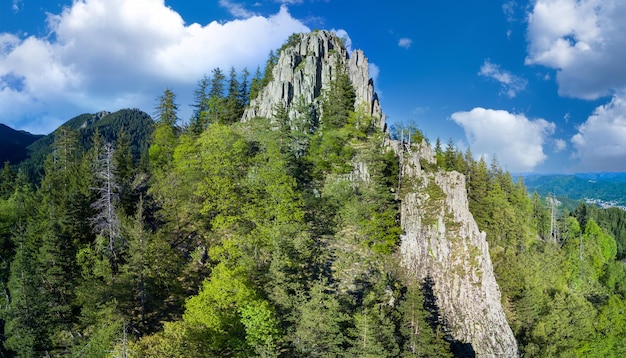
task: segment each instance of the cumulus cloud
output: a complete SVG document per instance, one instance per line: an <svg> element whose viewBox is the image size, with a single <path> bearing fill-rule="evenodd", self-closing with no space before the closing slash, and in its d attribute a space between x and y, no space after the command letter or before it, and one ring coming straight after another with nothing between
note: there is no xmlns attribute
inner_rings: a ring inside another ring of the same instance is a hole
<svg viewBox="0 0 626 358"><path fill-rule="evenodd" d="M13 0L12 3L12 10L15 12L19 12L21 10L22 0Z"/></svg>
<svg viewBox="0 0 626 358"><path fill-rule="evenodd" d="M408 38L401 38L398 43L398 46L403 48L408 49L411 47L412 43L412 39Z"/></svg>
<svg viewBox="0 0 626 358"><path fill-rule="evenodd" d="M228 10L233 16L241 18L247 18L258 15L257 14L248 10L241 4L233 2L229 0L219 0L219 5L224 8Z"/></svg>
<svg viewBox="0 0 626 358"><path fill-rule="evenodd" d="M53 130L60 122L80 113L98 111L103 109L114 110L129 106L151 111L156 97L168 86L178 94L179 103L190 103L196 81L216 67L226 69L232 66L239 69L247 67L251 70L264 63L268 52L279 47L291 33L310 31L302 22L292 17L285 5L273 16L256 16L225 22L214 21L204 25L195 23L187 25L178 13L165 5L164 0L79 0L56 15L48 15L49 36L20 38L12 34L0 33L0 121L16 127L43 133ZM14 118L48 120L37 128L26 128ZM180 117L189 118L189 106L182 105Z"/></svg>
<svg viewBox="0 0 626 358"><path fill-rule="evenodd" d="M501 92L510 98L514 98L517 94L526 88L527 82L525 79L516 76L508 71L501 69L499 65L491 63L489 60L485 60L478 74L495 80L501 84Z"/></svg>
<svg viewBox="0 0 626 358"><path fill-rule="evenodd" d="M457 112L452 114L451 119L463 128L468 142L474 154L488 158L495 154L503 167L512 172L522 172L531 171L538 165L545 161L547 157L542 149L547 139L555 131L555 124L542 119L531 120L522 114L515 114L507 111L479 108L475 108L468 112Z"/></svg>
<svg viewBox="0 0 626 358"><path fill-rule="evenodd" d="M379 67L376 64L372 63L368 63L368 70L370 78L372 78L375 84L377 80L380 72L380 71Z"/></svg>
<svg viewBox="0 0 626 358"><path fill-rule="evenodd" d="M626 60L626 29L626 2L619 0L537 0L528 17L528 51L526 64L537 64L556 69L560 95L586 99L594 99L626 89Z"/></svg>
<svg viewBox="0 0 626 358"><path fill-rule="evenodd" d="M554 152L557 153L561 152L567 148L567 143L565 140L561 139L555 139L554 144Z"/></svg>
<svg viewBox="0 0 626 358"><path fill-rule="evenodd" d="M608 104L596 108L593 114L582 124L578 128L578 132L570 139L574 149L573 157L579 160L576 170L581 171L626 171L626 95L614 95L612 99Z"/></svg>

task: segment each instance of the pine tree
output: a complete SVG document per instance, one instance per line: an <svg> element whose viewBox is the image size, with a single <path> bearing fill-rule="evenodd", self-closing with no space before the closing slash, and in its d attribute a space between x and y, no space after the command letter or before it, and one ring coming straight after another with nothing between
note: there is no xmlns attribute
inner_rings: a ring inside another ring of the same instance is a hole
<svg viewBox="0 0 626 358"><path fill-rule="evenodd" d="M165 89L163 95L158 98L156 109L156 119L157 123L166 125L170 126L174 126L178 120L177 112L178 110L178 104L175 103L176 95L169 89Z"/></svg>
<svg viewBox="0 0 626 358"><path fill-rule="evenodd" d="M447 168L443 150L441 146L441 141L439 137L438 137L436 141L434 151L435 149L435 156L437 163L438 166L445 169Z"/></svg>
<svg viewBox="0 0 626 358"><path fill-rule="evenodd" d="M219 67L212 69L212 76L210 86L209 94L209 98L223 99L225 91L225 81L226 77L222 71Z"/></svg>
<svg viewBox="0 0 626 358"><path fill-rule="evenodd" d="M299 313L294 334L292 338L293 343L300 354L313 357L333 356L342 354L346 339L343 333L343 328L348 318L341 310L340 304L334 296L328 292L326 283L319 281L313 284L309 292L309 299L299 306Z"/></svg>
<svg viewBox="0 0 626 358"><path fill-rule="evenodd" d="M403 356L411 357L452 357L449 343L445 341L437 320L432 315L426 308L426 304L423 292L414 284L409 284L403 300L400 304L400 309L402 313L402 325L400 331L404 339L404 352Z"/></svg>
<svg viewBox="0 0 626 358"><path fill-rule="evenodd" d="M244 103L241 99L241 84L237 77L237 73L234 67L232 67L229 74L228 91L227 97L225 99L225 115L224 122L227 124L231 124L236 122L240 120L243 113L244 107Z"/></svg>
<svg viewBox="0 0 626 358"><path fill-rule="evenodd" d="M194 91L194 103L191 105L194 109L189 127L193 133L198 134L204 130L208 124L208 118L207 118L209 110L208 102L209 98L208 91L210 84L210 80L205 74L202 79L198 81L196 89Z"/></svg>
<svg viewBox="0 0 626 358"><path fill-rule="evenodd" d="M249 95L249 101L251 101L257 98L260 91L263 87L262 80L263 80L262 75L260 68L261 67L257 67L255 74L251 81Z"/></svg>
<svg viewBox="0 0 626 358"><path fill-rule="evenodd" d="M276 65L278 62L278 57L273 50L270 50L266 64L266 65L263 72L263 76L261 80L260 87L261 88L262 88L268 85L273 79L273 70Z"/></svg>
<svg viewBox="0 0 626 358"><path fill-rule="evenodd" d="M347 122L349 115L354 109L356 95L348 74L345 68L337 57L335 64L336 71L330 84L328 92L326 93L322 102L322 124L324 129L333 129L342 128Z"/></svg>
<svg viewBox="0 0 626 358"><path fill-rule="evenodd" d="M156 114L157 124L154 132L151 145L149 149L149 155L150 165L156 175L157 174L167 171L171 164L173 153L176 143L176 139L178 134L178 130L176 126L178 106L175 102L175 94L167 88L162 95L158 97L158 103L156 109Z"/></svg>
<svg viewBox="0 0 626 358"><path fill-rule="evenodd" d="M461 168L458 168L457 161L456 149L454 145L453 140L450 138L447 143L446 149L443 156L444 156L445 168L450 171L454 171L453 170L457 171Z"/></svg>
<svg viewBox="0 0 626 358"><path fill-rule="evenodd" d="M238 93L238 99L240 104L245 108L249 103L250 98L249 78L250 74L246 67L244 68L242 72L240 85Z"/></svg>
<svg viewBox="0 0 626 358"><path fill-rule="evenodd" d="M0 174L0 200L8 198L14 192L15 188L15 182L17 175L10 165L10 162L5 162L1 173Z"/></svg>

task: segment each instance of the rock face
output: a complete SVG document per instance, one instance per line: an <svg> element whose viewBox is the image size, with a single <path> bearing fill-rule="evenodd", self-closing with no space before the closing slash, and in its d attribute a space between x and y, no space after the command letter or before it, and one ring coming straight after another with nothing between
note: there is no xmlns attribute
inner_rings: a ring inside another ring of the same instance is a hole
<svg viewBox="0 0 626 358"><path fill-rule="evenodd" d="M387 139L386 144L394 149L399 157L401 168L400 178L401 222L404 232L401 242L402 263L409 275L420 281L430 277L440 311L455 340L470 345L478 357L517 357L517 344L505 317L500 300L500 292L495 279L484 232L480 232L469 210L464 175L454 172L445 172L437 169L433 149L423 142L407 150L402 143ZM272 73L273 78L244 113L243 122L256 117L273 117L275 105L285 106L294 119L297 104L313 105L318 111L321 96L341 66L347 71L356 93L355 108L365 105L365 110L377 119L381 131L385 130L385 120L372 81L369 77L368 62L362 51L358 50L349 55L339 39L328 31L317 31L306 35L300 35L294 43L282 50ZM357 161L350 177L354 181L370 179L366 165Z"/></svg>
<svg viewBox="0 0 626 358"><path fill-rule="evenodd" d="M369 76L369 70L368 61L361 50L355 50L350 56L338 37L327 31L316 31L309 34L299 34L299 42L282 50L277 63L272 70L273 79L250 104L243 116L244 121L257 117L272 118L275 106L280 105L288 108L291 114L294 110L292 106L301 102L319 107L319 101L323 91L329 87L331 81L341 66L346 70L350 78L356 94L355 107L364 105L367 112L380 120L381 129L385 122L377 96L374 91L373 81Z"/></svg>
<svg viewBox="0 0 626 358"><path fill-rule="evenodd" d="M441 314L447 323L455 340L470 344L478 357L517 357L517 344L507 321L501 305L499 288L496 282L484 232L480 232L469 210L464 176L456 172L447 172L437 169L433 150L423 142L409 150L396 141L391 141L401 159L401 222L404 233L401 243L402 264L418 281L430 277L434 283L433 288Z"/></svg>

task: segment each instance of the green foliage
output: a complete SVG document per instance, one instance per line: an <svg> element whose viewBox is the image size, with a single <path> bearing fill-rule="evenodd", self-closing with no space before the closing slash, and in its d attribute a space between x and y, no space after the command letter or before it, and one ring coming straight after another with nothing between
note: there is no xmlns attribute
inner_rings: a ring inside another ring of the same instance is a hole
<svg viewBox="0 0 626 358"><path fill-rule="evenodd" d="M452 357L450 350L450 344L444 340L444 336L437 312L431 312L427 309L429 306L429 301L424 298L424 292L431 294L433 293L419 287L416 283L412 283L407 286L407 291L402 302L400 304L400 309L402 313L402 324L401 329L407 340L404 346L403 356L447 357Z"/></svg>
<svg viewBox="0 0 626 358"><path fill-rule="evenodd" d="M482 159L477 162L466 153L469 206L480 228L486 231L495 272L501 291L506 314L520 346L520 351L526 356L618 356L622 350L618 342L624 342L622 314L609 324L605 313L624 304L623 286L620 282L626 273L621 262L616 261L620 245L611 233L621 233L619 220L606 220L603 227L595 223L595 218L606 218L605 214L582 204L571 215L555 216L546 204L537 193L529 196L522 180L514 184L509 174L501 170L495 160L489 169ZM607 325L615 325L615 333L606 331Z"/></svg>
<svg viewBox="0 0 626 358"><path fill-rule="evenodd" d="M278 52L279 56L285 49L299 45L304 34L300 33L292 33L288 38L281 46L277 52Z"/></svg>
<svg viewBox="0 0 626 358"><path fill-rule="evenodd" d="M397 195L400 160L385 145L384 135L363 105L355 107L354 93L345 70L337 73L320 106L297 98L290 108L276 107L273 119L256 118L241 124L237 119L248 100L247 75L230 70L228 81L218 68L198 83L194 115L187 130L177 126L175 95L168 90L159 99L158 123L142 122L142 113L83 115L56 132L46 149L50 159L40 160L43 176L36 190L24 173L6 167L0 177L0 287L5 291L0 300L4 356L118 356L157 357L254 356L451 356L451 338L439 311L430 280L415 284L398 265L397 250L401 232ZM620 214L582 206L570 215L552 218L541 196L529 196L522 180L516 182L494 162L491 166L467 153L461 155L449 141L447 149L436 148L437 164L420 164L429 171L454 170L466 175L470 210L487 238L507 317L525 356L620 356L624 355L626 271L620 260L625 247ZM106 143L113 144L111 186L120 197L109 207L119 220L115 266L101 245L110 242L94 232L93 219L103 180L93 170L98 159L106 157ZM441 209L446 193L433 181L412 184L430 198L422 209L434 218L441 214L450 228L450 214ZM258 70L248 89L252 99L269 79L277 57L269 58L264 79ZM423 142L422 132L411 130L411 143ZM94 132L85 145L83 123ZM468 255L474 263L480 253L473 247ZM147 152L142 165L135 154ZM109 124L124 131L98 125L112 119ZM148 123L144 134L135 123Z"/></svg>
<svg viewBox="0 0 626 358"><path fill-rule="evenodd" d="M587 174L563 175L526 175L525 180L526 184L531 191L538 191L540 195L547 196L550 194L578 201L587 198L594 198L609 202L614 200L619 205L625 205L624 199L626 196L626 185L623 173L591 173Z"/></svg>
<svg viewBox="0 0 626 358"><path fill-rule="evenodd" d="M330 130L344 127L348 120L350 114L354 109L356 95L348 74L344 66L341 65L338 56L335 65L336 71L328 89L323 98L322 105L322 116L321 121L324 130Z"/></svg>
<svg viewBox="0 0 626 358"><path fill-rule="evenodd" d="M263 79L262 74L260 70L260 67L257 67L255 74L251 81L250 88L249 98L250 100L251 101L257 98L260 91L263 87Z"/></svg>
<svg viewBox="0 0 626 358"><path fill-rule="evenodd" d="M267 86L273 79L273 70L278 62L279 57L275 53L272 49L269 53L265 68L264 67L263 75L260 81L259 89Z"/></svg>
<svg viewBox="0 0 626 358"><path fill-rule="evenodd" d="M26 174L31 181L38 183L43 178L44 164L47 156L54 150L53 146L56 136L62 136L64 131L69 129L77 134L77 153L84 153L91 149L93 144L92 139L97 133L103 142L115 143L122 132L128 135L130 144L133 161L138 162L140 158L146 154L155 125L149 115L137 109L123 109L113 113L101 112L97 114L85 114L72 118L54 132L41 138L29 145L28 150L30 157L19 164L19 168Z"/></svg>

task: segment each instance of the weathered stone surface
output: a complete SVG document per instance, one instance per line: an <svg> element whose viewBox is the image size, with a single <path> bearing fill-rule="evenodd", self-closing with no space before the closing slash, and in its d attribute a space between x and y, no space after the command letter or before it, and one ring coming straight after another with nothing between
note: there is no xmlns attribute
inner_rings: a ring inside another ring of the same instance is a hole
<svg viewBox="0 0 626 358"><path fill-rule="evenodd" d="M343 66L350 78L356 93L355 108L364 104L368 113L379 119L379 125L381 129L385 128L385 121L372 81L369 76L369 67L367 59L361 50L353 51L352 55L348 55L347 51L337 36L327 31L316 31L311 33L301 35L299 44L285 49L281 52L277 63L272 72L273 80L260 92L258 97L252 101L242 117L244 121L257 117L273 117L275 105L282 105L289 109L290 114L294 115L292 105L301 101L319 106L320 97L325 89L329 88L331 80L338 70L335 66Z"/></svg>
<svg viewBox="0 0 626 358"><path fill-rule="evenodd" d="M440 310L456 340L471 344L478 357L517 357L517 344L504 315L484 233L480 232L469 210L464 176L458 173L437 170L434 150L426 142L410 145L410 152L404 144L386 137L384 143L398 154L401 166L399 198L401 202L401 222L404 232L401 243L402 264L415 279L420 280L430 276L434 283L433 289ZM385 119L369 73L368 62L362 51L358 50L349 55L337 37L328 31L317 31L312 33L301 35L299 43L282 51L273 72L273 79L250 104L243 117L244 121L257 117L272 117L276 105L286 106L294 119L295 105L301 102L319 108L320 97L329 86L337 66L344 66L355 89L355 109L365 104L366 110L378 120L380 131L386 131ZM353 172L346 178L352 181L370 181L369 171L365 162L355 158Z"/></svg>
<svg viewBox="0 0 626 358"><path fill-rule="evenodd" d="M479 357L517 357L517 344L505 316L500 300L501 296L495 277L484 232L480 232L469 210L464 176L458 172L430 171L422 166L430 167L435 161L433 150L423 142L413 146L410 153L400 143L392 141L392 145L401 156L401 222L404 232L401 243L402 264L418 281L430 276L434 282L433 290L441 313L456 340L466 343L470 343Z"/></svg>

